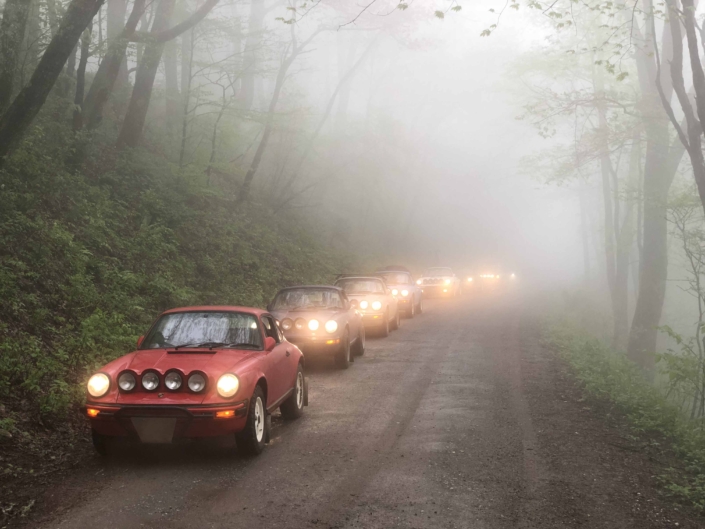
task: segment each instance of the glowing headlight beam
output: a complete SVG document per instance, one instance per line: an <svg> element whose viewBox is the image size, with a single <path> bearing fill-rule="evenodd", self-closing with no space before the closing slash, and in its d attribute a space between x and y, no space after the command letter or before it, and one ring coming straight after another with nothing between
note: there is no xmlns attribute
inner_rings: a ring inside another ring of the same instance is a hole
<svg viewBox="0 0 705 529"><path fill-rule="evenodd" d="M217 390L219 395L224 398L229 398L235 395L239 387L239 381L237 377L233 374L228 373L221 376L217 384Z"/></svg>
<svg viewBox="0 0 705 529"><path fill-rule="evenodd" d="M110 385L110 380L108 376L103 373L97 373L92 376L89 380L87 384L87 390L90 395L97 398L104 396L108 392Z"/></svg>
<svg viewBox="0 0 705 529"><path fill-rule="evenodd" d="M372 309L376 311L380 310L382 307L382 303L378 301L376 301L372 303Z"/></svg>

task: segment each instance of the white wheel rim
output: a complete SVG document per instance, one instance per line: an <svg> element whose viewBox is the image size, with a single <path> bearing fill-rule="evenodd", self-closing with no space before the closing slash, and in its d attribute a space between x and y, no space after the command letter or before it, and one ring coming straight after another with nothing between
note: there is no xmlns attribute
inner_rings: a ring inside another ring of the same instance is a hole
<svg viewBox="0 0 705 529"><path fill-rule="evenodd" d="M264 409L262 401L258 396L255 405L254 413L255 429L256 437L258 442L262 441L264 434Z"/></svg>
<svg viewBox="0 0 705 529"><path fill-rule="evenodd" d="M303 373L298 372L297 376L296 385L295 392L296 390L296 403L299 410L303 406L304 394L304 390Z"/></svg>

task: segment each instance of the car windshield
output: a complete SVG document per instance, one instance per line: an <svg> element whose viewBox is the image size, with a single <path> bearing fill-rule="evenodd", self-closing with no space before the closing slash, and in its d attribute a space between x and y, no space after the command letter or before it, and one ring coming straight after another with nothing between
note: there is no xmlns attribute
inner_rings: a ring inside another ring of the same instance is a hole
<svg viewBox="0 0 705 529"><path fill-rule="evenodd" d="M336 282L336 286L342 287L344 291L349 294L377 293L384 294L384 287L381 280L369 279L349 278L351 279L341 279Z"/></svg>
<svg viewBox="0 0 705 529"><path fill-rule="evenodd" d="M424 274L425 277L445 277L452 276L453 274L450 268L430 268L425 271Z"/></svg>
<svg viewBox="0 0 705 529"><path fill-rule="evenodd" d="M376 274L383 278L385 282L389 285L398 285L411 284L411 278L409 274L401 272L383 272Z"/></svg>
<svg viewBox="0 0 705 529"><path fill-rule="evenodd" d="M207 312L188 312L174 313L163 315L157 322L143 342L142 349L150 349L168 347L225 347L262 348L262 339L256 315L236 312Z"/></svg>
<svg viewBox="0 0 705 529"><path fill-rule="evenodd" d="M339 291L328 288L298 288L284 290L278 293L272 305L272 310L300 310L343 309L343 303Z"/></svg>

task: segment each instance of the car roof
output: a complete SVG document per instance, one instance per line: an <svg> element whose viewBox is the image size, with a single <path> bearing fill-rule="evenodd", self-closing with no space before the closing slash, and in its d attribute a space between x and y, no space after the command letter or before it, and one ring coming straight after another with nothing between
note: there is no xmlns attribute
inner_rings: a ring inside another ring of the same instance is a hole
<svg viewBox="0 0 705 529"><path fill-rule="evenodd" d="M174 308L164 311L163 314L167 314L191 312L237 312L248 313L259 316L268 312L266 310L250 307L236 306L215 305L211 306L194 306Z"/></svg>
<svg viewBox="0 0 705 529"><path fill-rule="evenodd" d="M374 276L344 276L335 281L337 282L342 280L355 279L374 280L378 281L382 281L382 279L378 277Z"/></svg>
<svg viewBox="0 0 705 529"><path fill-rule="evenodd" d="M410 270L403 266L399 265L391 265L387 266L377 270L376 273L391 272L402 272L411 273Z"/></svg>

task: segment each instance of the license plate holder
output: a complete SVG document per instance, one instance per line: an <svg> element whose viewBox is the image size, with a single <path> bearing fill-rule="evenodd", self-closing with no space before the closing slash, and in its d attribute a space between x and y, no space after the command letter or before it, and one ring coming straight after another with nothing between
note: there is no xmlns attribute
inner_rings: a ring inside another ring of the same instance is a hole
<svg viewBox="0 0 705 529"><path fill-rule="evenodd" d="M136 431L142 443L153 444L168 444L172 443L174 433L177 419L173 418L131 417L132 424Z"/></svg>

